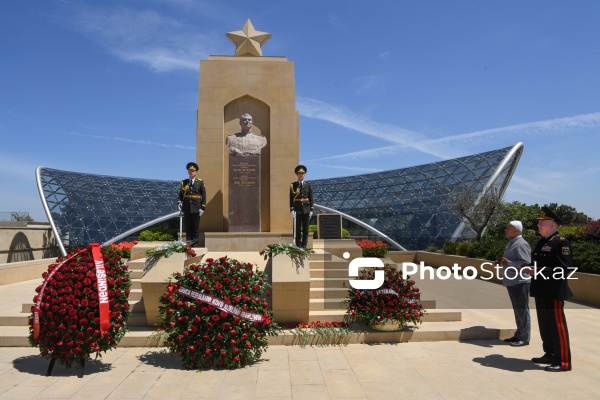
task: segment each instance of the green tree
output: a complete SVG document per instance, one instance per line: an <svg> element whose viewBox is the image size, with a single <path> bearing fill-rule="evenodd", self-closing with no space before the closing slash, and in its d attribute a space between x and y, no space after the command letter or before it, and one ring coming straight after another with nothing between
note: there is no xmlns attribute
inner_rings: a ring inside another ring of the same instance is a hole
<svg viewBox="0 0 600 400"><path fill-rule="evenodd" d="M529 206L518 201L514 201L509 203L505 203L502 210L495 221L494 225L488 227L487 234L504 237L504 229L509 222L515 220L521 221L525 230L529 229L530 230L537 231L537 219L540 213L540 208L537 204Z"/></svg>
<svg viewBox="0 0 600 400"><path fill-rule="evenodd" d="M497 217L502 213L503 207L503 203L499 195L492 188L480 197L480 189L476 189L465 185L460 192L451 195L449 207L461 217L476 234L476 240L480 241L483 234L488 225L495 225Z"/></svg>
<svg viewBox="0 0 600 400"><path fill-rule="evenodd" d="M556 214L560 216L564 223L563 225L581 225L585 224L592 219L585 214L577 211L574 207L566 205L559 205L556 203L549 203L551 204L545 205L557 213Z"/></svg>

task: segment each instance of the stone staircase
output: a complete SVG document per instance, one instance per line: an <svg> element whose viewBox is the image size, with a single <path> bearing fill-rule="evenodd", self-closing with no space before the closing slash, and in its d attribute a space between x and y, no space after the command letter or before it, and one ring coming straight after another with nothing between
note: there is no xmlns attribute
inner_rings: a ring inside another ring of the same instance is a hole
<svg viewBox="0 0 600 400"><path fill-rule="evenodd" d="M346 313L346 306L342 303L347 297L350 287L348 275L348 269L349 261L318 249L316 254L310 256L310 295L309 322L342 322ZM436 301L423 299L421 303L427 314L423 317L422 322L440 322L461 321L462 316L460 311L436 310ZM384 263L395 264L392 260L384 259Z"/></svg>

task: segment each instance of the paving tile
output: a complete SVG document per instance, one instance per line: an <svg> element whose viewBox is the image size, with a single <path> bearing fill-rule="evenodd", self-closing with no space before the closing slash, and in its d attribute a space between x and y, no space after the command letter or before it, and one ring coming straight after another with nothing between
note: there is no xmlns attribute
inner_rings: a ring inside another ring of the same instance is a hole
<svg viewBox="0 0 600 400"><path fill-rule="evenodd" d="M329 393L327 387L324 383L322 384L304 384L296 385L292 384L292 396L294 400L326 400L330 399Z"/></svg>
<svg viewBox="0 0 600 400"><path fill-rule="evenodd" d="M325 383L321 369L317 360L294 360L290 362L290 377L292 386L304 385L321 385Z"/></svg>
<svg viewBox="0 0 600 400"><path fill-rule="evenodd" d="M288 368L280 370L259 370L256 388L256 398L273 397L291 397L291 387L290 372Z"/></svg>

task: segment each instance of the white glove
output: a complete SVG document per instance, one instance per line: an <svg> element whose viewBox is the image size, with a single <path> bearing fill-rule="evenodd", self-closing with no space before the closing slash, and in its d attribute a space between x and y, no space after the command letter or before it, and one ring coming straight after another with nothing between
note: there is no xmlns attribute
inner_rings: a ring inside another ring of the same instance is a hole
<svg viewBox="0 0 600 400"><path fill-rule="evenodd" d="M199 212L199 216L202 216L204 212L204 210L200 209Z"/></svg>
<svg viewBox="0 0 600 400"><path fill-rule="evenodd" d="M291 214L292 218L296 218L296 212L295 211L291 211Z"/></svg>
<svg viewBox="0 0 600 400"><path fill-rule="evenodd" d="M178 203L178 206L179 212L182 212L182 203Z"/></svg>
<svg viewBox="0 0 600 400"><path fill-rule="evenodd" d="M312 210L309 214L309 219L312 218L313 214Z"/></svg>

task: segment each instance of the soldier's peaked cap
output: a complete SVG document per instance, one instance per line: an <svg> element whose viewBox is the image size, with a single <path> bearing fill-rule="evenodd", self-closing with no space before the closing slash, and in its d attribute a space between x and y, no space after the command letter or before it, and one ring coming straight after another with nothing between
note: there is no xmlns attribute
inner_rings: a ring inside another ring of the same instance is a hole
<svg viewBox="0 0 600 400"><path fill-rule="evenodd" d="M296 173L301 172L305 172L305 173L307 172L307 168L303 165L299 165L295 168L294 172Z"/></svg>
<svg viewBox="0 0 600 400"><path fill-rule="evenodd" d="M561 225L564 223L563 221L556 213L546 206L543 206L540 214L537 219L540 220L551 220L555 222L559 225Z"/></svg>
<svg viewBox="0 0 600 400"><path fill-rule="evenodd" d="M190 162L186 164L186 170L193 169L196 171L200 170L199 169L198 165L194 162Z"/></svg>

